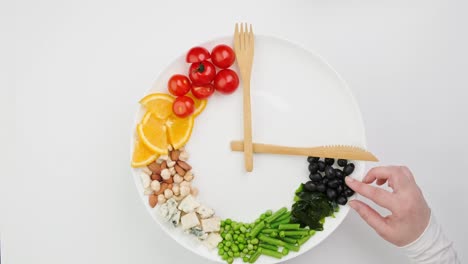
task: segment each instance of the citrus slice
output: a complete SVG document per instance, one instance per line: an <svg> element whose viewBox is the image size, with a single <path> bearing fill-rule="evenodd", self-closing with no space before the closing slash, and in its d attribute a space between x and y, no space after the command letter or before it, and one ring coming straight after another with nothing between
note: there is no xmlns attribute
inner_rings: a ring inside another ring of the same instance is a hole
<svg viewBox="0 0 468 264"><path fill-rule="evenodd" d="M190 93L186 95L193 99L195 104L194 105L195 111L194 109L193 116L195 117L199 115L205 108L207 104L207 100L205 99L200 100L200 99L197 98Z"/></svg>
<svg viewBox="0 0 468 264"><path fill-rule="evenodd" d="M168 118L172 113L172 106L174 99L173 97L167 94L159 93L154 93L146 96L140 100L140 104L142 104L147 110L149 112L153 113L157 118L164 119Z"/></svg>
<svg viewBox="0 0 468 264"><path fill-rule="evenodd" d="M137 127L137 132L144 145L152 151L158 154L164 155L167 154L167 149L168 145L167 138L167 129L165 125L165 121L156 117L152 112L147 112L143 118L141 122Z"/></svg>
<svg viewBox="0 0 468 264"><path fill-rule="evenodd" d="M146 147L141 140L137 140L135 145L134 148L131 165L133 166L131 167L140 167L145 166L151 163L158 158L158 155Z"/></svg>
<svg viewBox="0 0 468 264"><path fill-rule="evenodd" d="M170 142L174 149L179 149L185 145L188 141L191 135L194 124L194 115L190 116L186 118L180 118L172 114L168 119L166 123L168 131L168 138Z"/></svg>

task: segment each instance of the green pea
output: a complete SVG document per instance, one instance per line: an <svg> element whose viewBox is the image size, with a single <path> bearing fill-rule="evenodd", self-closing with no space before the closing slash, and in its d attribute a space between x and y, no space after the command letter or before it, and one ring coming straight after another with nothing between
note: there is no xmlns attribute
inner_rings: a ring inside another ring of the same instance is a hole
<svg viewBox="0 0 468 264"><path fill-rule="evenodd" d="M248 261L249 263L249 257L245 256L243 258L243 262L247 263Z"/></svg>
<svg viewBox="0 0 468 264"><path fill-rule="evenodd" d="M229 218L224 221L228 224L231 224L232 222L233 221Z"/></svg>
<svg viewBox="0 0 468 264"><path fill-rule="evenodd" d="M248 230L247 229L245 226L241 226L240 229L241 232L244 233Z"/></svg>
<svg viewBox="0 0 468 264"><path fill-rule="evenodd" d="M241 251L245 254L247 254L249 250L247 249L249 248L245 248Z"/></svg>
<svg viewBox="0 0 468 264"><path fill-rule="evenodd" d="M247 248L250 250L254 250L252 249L254 248L252 244L248 244Z"/></svg>
<svg viewBox="0 0 468 264"><path fill-rule="evenodd" d="M254 244L258 244L259 242L260 241L256 238L255 238L251 240L251 243Z"/></svg>
<svg viewBox="0 0 468 264"><path fill-rule="evenodd" d="M228 254L228 256L232 257L233 256L233 252L231 251L229 251Z"/></svg>
<svg viewBox="0 0 468 264"><path fill-rule="evenodd" d="M218 252L218 253L221 257L224 253L224 250L223 249L219 249Z"/></svg>
<svg viewBox="0 0 468 264"><path fill-rule="evenodd" d="M229 225L227 225L223 228L227 231L229 231L231 228L231 226Z"/></svg>
<svg viewBox="0 0 468 264"><path fill-rule="evenodd" d="M236 230L234 233L236 234L240 234L240 230Z"/></svg>
<svg viewBox="0 0 468 264"><path fill-rule="evenodd" d="M232 240L232 236L229 232L227 235L226 233L225 240L231 241L229 240Z"/></svg>
<svg viewBox="0 0 468 264"><path fill-rule="evenodd" d="M222 257L223 260L227 260L229 256L228 255L227 253L224 253Z"/></svg>
<svg viewBox="0 0 468 264"><path fill-rule="evenodd" d="M245 247L245 245L243 244L239 244L238 246L240 250L243 250Z"/></svg>
<svg viewBox="0 0 468 264"><path fill-rule="evenodd" d="M263 220L267 217L266 216L265 214L261 214L260 219Z"/></svg>
<svg viewBox="0 0 468 264"><path fill-rule="evenodd" d="M229 251L229 247L228 246L224 246L223 248L225 252Z"/></svg>
<svg viewBox="0 0 468 264"><path fill-rule="evenodd" d="M237 245L233 244L231 247L232 251L237 252L239 251L239 247Z"/></svg>
<svg viewBox="0 0 468 264"><path fill-rule="evenodd" d="M227 241L225 245L228 247L229 247L233 244L232 243L231 241Z"/></svg>
<svg viewBox="0 0 468 264"><path fill-rule="evenodd" d="M234 234L233 239L236 240L238 239L238 234Z"/></svg>
<svg viewBox="0 0 468 264"><path fill-rule="evenodd" d="M252 255L256 252L254 250L250 250L249 253L249 255Z"/></svg>
<svg viewBox="0 0 468 264"><path fill-rule="evenodd" d="M240 253L239 252L235 252L234 255L234 257L240 257Z"/></svg>
<svg viewBox="0 0 468 264"><path fill-rule="evenodd" d="M230 258L229 257L227 261L229 264L233 263L234 259L231 257Z"/></svg>

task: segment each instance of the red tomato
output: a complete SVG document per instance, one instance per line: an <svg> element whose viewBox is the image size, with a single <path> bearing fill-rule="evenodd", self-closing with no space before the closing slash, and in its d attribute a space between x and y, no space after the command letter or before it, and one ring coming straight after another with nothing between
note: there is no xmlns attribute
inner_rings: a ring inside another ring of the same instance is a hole
<svg viewBox="0 0 468 264"><path fill-rule="evenodd" d="M174 114L182 118L188 117L190 115L194 112L194 103L193 99L187 96L181 96L176 98L172 106Z"/></svg>
<svg viewBox="0 0 468 264"><path fill-rule="evenodd" d="M215 67L212 63L205 61L197 63L193 63L190 67L189 72L189 77L193 84L194 85L199 85L197 86L208 84L213 80L216 74L216 69Z"/></svg>
<svg viewBox="0 0 468 264"><path fill-rule="evenodd" d="M215 65L220 68L227 68L231 66L234 63L235 59L235 54L231 47L230 47L226 45L222 44L215 47L214 47L211 53L211 59L214 65Z"/></svg>
<svg viewBox="0 0 468 264"><path fill-rule="evenodd" d="M239 79L237 75L233 70L228 69L224 69L220 71L219 71L214 80L214 86L216 90L224 94L230 94L234 92L238 87L239 83Z"/></svg>
<svg viewBox="0 0 468 264"><path fill-rule="evenodd" d="M201 62L206 60L210 59L210 54L208 50L202 47L192 47L187 54L186 58L186 62L191 63Z"/></svg>
<svg viewBox="0 0 468 264"><path fill-rule="evenodd" d="M168 82L168 89L171 94L175 96L181 96L187 94L190 90L192 86L190 81L188 77L184 76L185 75L176 74L171 77Z"/></svg>
<svg viewBox="0 0 468 264"><path fill-rule="evenodd" d="M211 84L207 84L205 85L197 86L193 86L192 89L192 93L196 98L201 99L205 99L209 97L214 93L215 89L213 85Z"/></svg>

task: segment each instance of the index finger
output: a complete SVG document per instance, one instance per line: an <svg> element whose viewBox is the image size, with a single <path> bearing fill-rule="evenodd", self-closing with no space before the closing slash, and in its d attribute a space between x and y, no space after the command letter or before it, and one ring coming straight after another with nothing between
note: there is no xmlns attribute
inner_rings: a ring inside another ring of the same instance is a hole
<svg viewBox="0 0 468 264"><path fill-rule="evenodd" d="M356 192L361 195L371 200L380 206L388 209L393 212L394 207L394 198L391 193L383 189L376 187L370 185L366 183L360 182L348 176L345 179L347 185Z"/></svg>
<svg viewBox="0 0 468 264"><path fill-rule="evenodd" d="M411 181L407 174L407 168L400 166L386 166L384 167L376 167L371 169L364 178L361 182L367 183L371 183L377 180L381 182L388 181L388 185L393 189L397 188L397 189L405 186Z"/></svg>

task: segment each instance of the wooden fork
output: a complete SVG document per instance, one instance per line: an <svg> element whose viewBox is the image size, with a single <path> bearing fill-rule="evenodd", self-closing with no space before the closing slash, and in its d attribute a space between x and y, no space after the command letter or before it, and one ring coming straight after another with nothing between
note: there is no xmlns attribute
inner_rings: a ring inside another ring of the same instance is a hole
<svg viewBox="0 0 468 264"><path fill-rule="evenodd" d="M234 43L234 48L241 75L243 87L243 115L244 137L243 146L244 144L244 150L245 168L250 173L253 169L253 155L252 132L251 106L250 95L250 83L254 52L254 36L251 23L248 28L246 23L235 24Z"/></svg>

